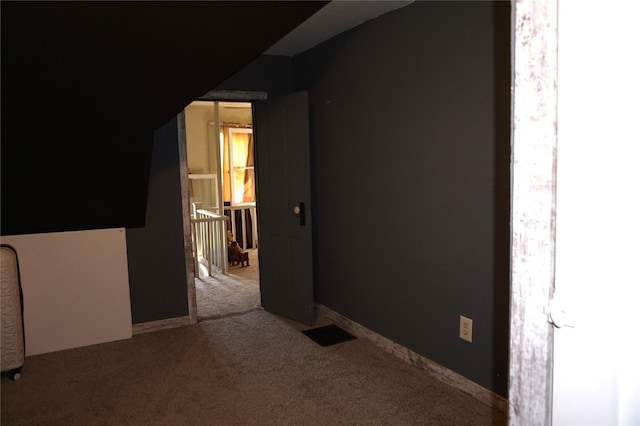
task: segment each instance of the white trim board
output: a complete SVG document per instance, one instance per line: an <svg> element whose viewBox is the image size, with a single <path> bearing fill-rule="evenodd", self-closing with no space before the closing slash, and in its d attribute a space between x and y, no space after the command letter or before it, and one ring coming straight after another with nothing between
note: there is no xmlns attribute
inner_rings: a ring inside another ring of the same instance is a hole
<svg viewBox="0 0 640 426"><path fill-rule="evenodd" d="M507 411L508 403L506 399L468 379L397 343L377 333L322 305L316 305L317 312L329 319L339 326L357 337L372 341L375 345L397 357L425 371L435 378L448 385L467 393L488 406L497 408L503 411Z"/></svg>

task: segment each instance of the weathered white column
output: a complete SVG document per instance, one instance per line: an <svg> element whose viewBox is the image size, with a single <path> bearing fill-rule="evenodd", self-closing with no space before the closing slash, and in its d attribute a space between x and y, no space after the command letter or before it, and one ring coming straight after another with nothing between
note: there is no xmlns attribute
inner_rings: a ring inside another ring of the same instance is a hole
<svg viewBox="0 0 640 426"><path fill-rule="evenodd" d="M197 260L197 255L194 261L194 249L192 241L192 233L189 191L189 187L186 145L186 124L184 110L178 114L178 141L180 168L181 189L183 228L183 236L185 256L188 305L189 317L189 323L194 324L198 322L197 317L197 308L195 279L198 267Z"/></svg>
<svg viewBox="0 0 640 426"><path fill-rule="evenodd" d="M514 0L512 4L513 34L513 76L512 181L511 310L509 400L509 423L513 425L549 425L551 420L553 340L553 330L545 312L554 289L556 164L557 114L557 0Z"/></svg>

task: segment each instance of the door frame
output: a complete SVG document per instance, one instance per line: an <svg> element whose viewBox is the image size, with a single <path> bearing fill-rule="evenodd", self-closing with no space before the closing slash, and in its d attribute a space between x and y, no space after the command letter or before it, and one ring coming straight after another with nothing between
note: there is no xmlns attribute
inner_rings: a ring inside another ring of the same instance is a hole
<svg viewBox="0 0 640 426"><path fill-rule="evenodd" d="M552 423L553 343L553 328L548 318L548 306L555 288L556 176L557 118L558 0L511 0L512 16L512 113L511 146L512 151L511 190L511 271L509 398L509 424L548 425Z"/></svg>
<svg viewBox="0 0 640 426"><path fill-rule="evenodd" d="M178 116L178 136L182 206L183 226L183 235L185 258L189 324L194 324L198 323L195 277L195 267L193 251L191 225L190 220L189 187L187 160L186 127L184 109ZM253 102L267 99L267 93L259 91L235 91L213 90L195 100L212 102L219 101ZM255 213L259 216L258 212Z"/></svg>

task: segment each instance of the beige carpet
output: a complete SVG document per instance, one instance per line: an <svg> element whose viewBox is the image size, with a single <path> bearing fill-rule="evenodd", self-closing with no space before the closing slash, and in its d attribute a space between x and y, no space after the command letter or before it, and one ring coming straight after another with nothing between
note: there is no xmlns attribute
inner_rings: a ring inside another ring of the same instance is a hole
<svg viewBox="0 0 640 426"><path fill-rule="evenodd" d="M28 357L23 368L23 378L16 382L2 378L1 393L1 425L324 425L506 425L506 414L436 380L423 371L381 350L368 340L358 339L326 347L318 345L302 333L306 326L271 314L256 306L254 300L235 304L241 311L202 321L196 325L137 335L131 339ZM220 287L226 291L243 281L238 275L251 273L247 268L243 273L233 271ZM207 303L212 316L223 315L223 307ZM320 317L317 326L329 323L327 319Z"/></svg>
<svg viewBox="0 0 640 426"><path fill-rule="evenodd" d="M197 311L199 320L224 317L230 315L251 311L260 307L258 250L249 250L249 267L230 266L227 274L218 274L200 279L196 279L196 289Z"/></svg>

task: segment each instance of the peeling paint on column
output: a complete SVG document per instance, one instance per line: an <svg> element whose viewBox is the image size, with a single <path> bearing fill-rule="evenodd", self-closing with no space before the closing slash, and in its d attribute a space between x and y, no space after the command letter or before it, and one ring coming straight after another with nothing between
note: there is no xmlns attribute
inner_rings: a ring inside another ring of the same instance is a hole
<svg viewBox="0 0 640 426"><path fill-rule="evenodd" d="M551 425L551 412L553 331L544 312L554 287L555 221L557 114L557 0L512 0L513 38L513 89L512 168L511 331L509 394L509 423L513 425Z"/></svg>

